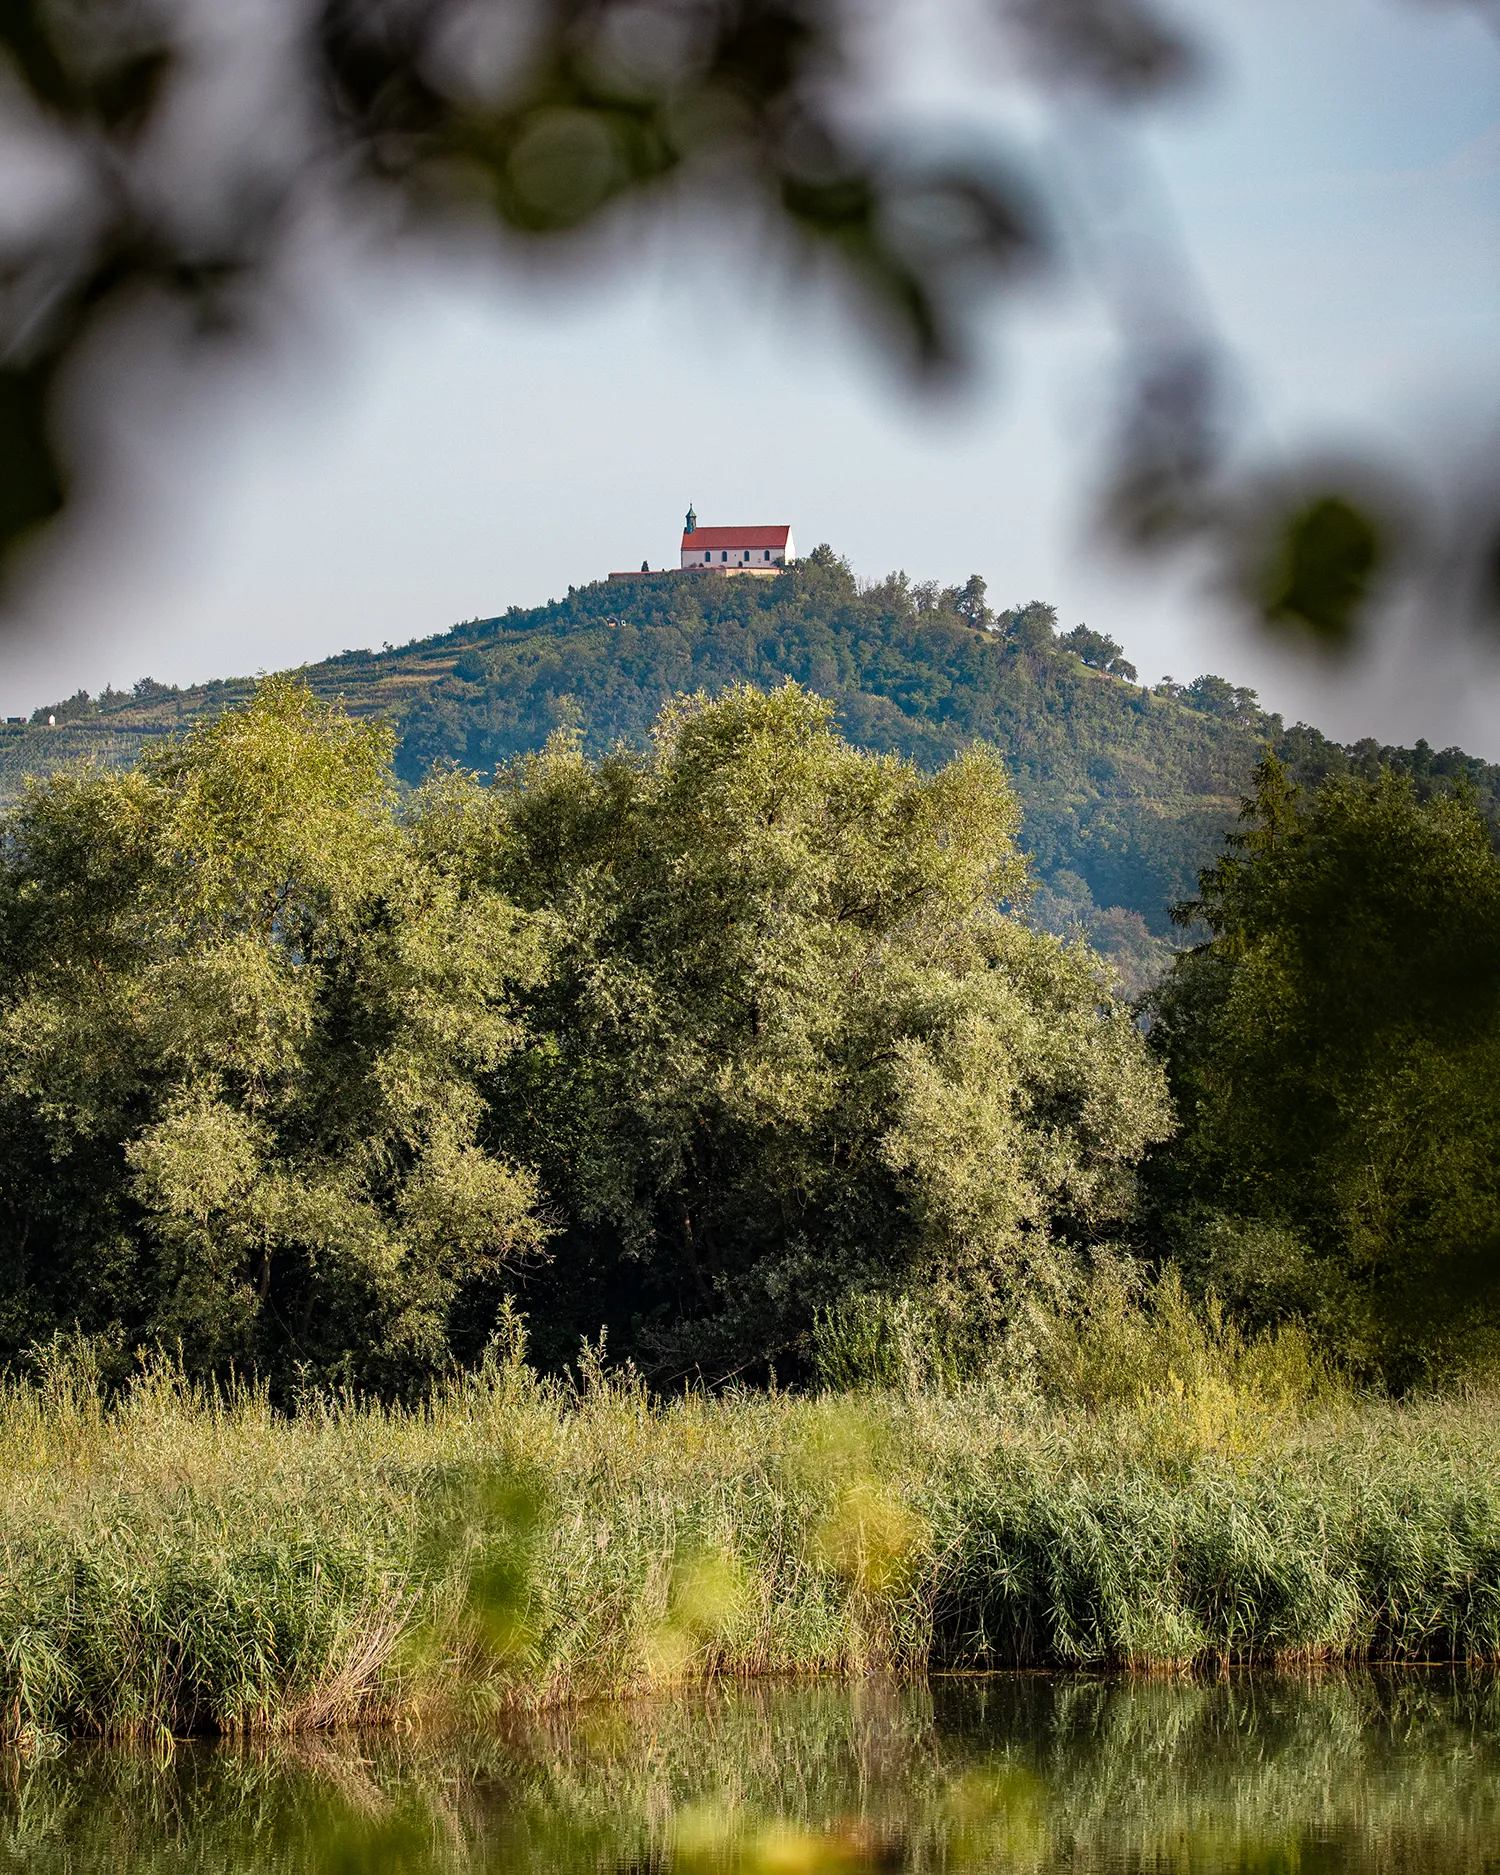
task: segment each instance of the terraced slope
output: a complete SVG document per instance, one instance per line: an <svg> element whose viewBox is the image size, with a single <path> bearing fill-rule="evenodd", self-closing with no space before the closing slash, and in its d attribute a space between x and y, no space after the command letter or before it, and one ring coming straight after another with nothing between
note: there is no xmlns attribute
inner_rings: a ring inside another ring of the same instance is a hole
<svg viewBox="0 0 1500 1875"><path fill-rule="evenodd" d="M243 676L175 691L143 679L142 694L116 693L81 703L77 697L41 708L30 722L0 724L0 803L16 799L27 776L44 774L89 759L111 766L129 766L149 743L189 727L249 697L256 680ZM441 638L387 652L349 652L302 668L302 675L317 695L342 701L352 713L363 716L386 715L397 722L452 669L459 652ZM48 714L58 715L56 725L46 723Z"/></svg>

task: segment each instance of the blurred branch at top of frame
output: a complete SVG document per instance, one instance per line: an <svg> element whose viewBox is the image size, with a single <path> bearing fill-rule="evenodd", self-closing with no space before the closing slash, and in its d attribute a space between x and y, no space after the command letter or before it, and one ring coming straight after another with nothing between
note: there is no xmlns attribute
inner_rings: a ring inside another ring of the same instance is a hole
<svg viewBox="0 0 1500 1875"><path fill-rule="evenodd" d="M0 562L14 556L68 504L81 445L62 440L61 404L108 396L108 374L76 372L78 359L118 348L131 320L154 322L180 351L209 339L253 337L290 282L309 223L331 217L369 237L450 224L503 243L504 256L565 251L637 214L693 202L834 271L892 354L922 382L960 373L972 357L975 312L985 296L1063 258L1043 205L1058 181L1020 163L998 138L943 146L871 93L868 57L879 11L849 0L239 0L0 0L0 175ZM1353 644L1372 601L1400 568L1436 582L1459 607L1487 615L1500 606L1500 509L1482 476L1461 498L1465 535L1437 537L1391 475L1326 479L1299 463L1252 476L1236 463L1231 371L1187 259L1152 193L1132 121L1141 108L1197 82L1206 60L1192 33L1146 0L987 0L996 41L1050 113L1081 188L1073 205L1099 290L1121 339L1114 447L1100 467L1103 527L1135 551L1207 544L1242 597L1273 627L1334 649ZM1139 214L1115 212L1133 189Z"/></svg>

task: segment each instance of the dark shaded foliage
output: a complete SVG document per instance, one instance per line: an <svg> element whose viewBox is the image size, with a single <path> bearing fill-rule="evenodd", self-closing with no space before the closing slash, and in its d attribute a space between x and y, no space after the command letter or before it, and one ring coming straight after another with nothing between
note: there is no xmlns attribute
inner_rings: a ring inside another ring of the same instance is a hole
<svg viewBox="0 0 1500 1875"><path fill-rule="evenodd" d="M1228 847L1179 916L1209 931L1151 1000L1153 1044L1167 1064L1183 1131L1157 1159L1153 1180L1165 1243L1176 1246L1199 1277L1251 1315L1304 1314L1352 1357L1399 1380L1487 1343L1500 1318L1500 860L1471 795L1461 789L1424 792L1413 778L1338 772L1307 794L1268 756Z"/></svg>

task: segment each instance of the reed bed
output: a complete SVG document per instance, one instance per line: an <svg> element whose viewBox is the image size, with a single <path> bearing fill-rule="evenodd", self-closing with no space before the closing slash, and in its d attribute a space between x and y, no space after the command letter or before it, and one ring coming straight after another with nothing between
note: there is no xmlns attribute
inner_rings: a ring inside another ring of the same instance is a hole
<svg viewBox="0 0 1500 1875"><path fill-rule="evenodd" d="M63 1349L0 1392L0 1726L6 1735L242 1733L542 1706L719 1676L824 1675L1024 1664L1182 1671L1247 1660L1492 1659L1500 1655L1500 1466L1493 1395L1478 1390L1399 1403L1358 1397L1333 1381L1295 1338L1245 1346L1220 1324L1144 1329L1123 1319L1040 1341L1025 1364L946 1386L901 1383L820 1397L751 1392L661 1400L591 1359L564 1382L538 1379L516 1342L413 1408L322 1397L287 1416L251 1386L206 1391L160 1361L107 1397L81 1352Z"/></svg>

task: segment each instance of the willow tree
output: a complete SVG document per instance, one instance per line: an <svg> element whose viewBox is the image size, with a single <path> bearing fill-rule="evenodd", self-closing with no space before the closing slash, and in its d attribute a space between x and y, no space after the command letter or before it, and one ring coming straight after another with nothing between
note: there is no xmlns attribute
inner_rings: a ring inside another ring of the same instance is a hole
<svg viewBox="0 0 1500 1875"><path fill-rule="evenodd" d="M853 749L835 732L826 702L791 684L766 695L747 686L670 707L647 750L590 761L567 735L507 768L488 791L454 778L435 785L418 820L436 861L530 909L551 931L551 968L526 999L532 1044L507 1056L491 1076L496 1141L537 1165L564 1227L551 1264L526 1283L538 1336L608 1323L662 1373L753 1371L794 1356L819 1308L858 1292L915 1293L938 1312L978 1327L1001 1317L1020 1286L1052 1276L1070 1244L1113 1231L1134 1203L1133 1161L1168 1125L1162 1082L1126 1009L1106 991L1097 960L1026 928L1006 907L1027 890L1015 799L996 755L976 747L934 774Z"/></svg>
<svg viewBox="0 0 1500 1875"><path fill-rule="evenodd" d="M489 892L464 886L430 866L394 809L389 730L345 718L286 680L267 681L248 705L150 754L129 774L84 770L34 783L4 825L0 880L0 1321L9 1345L69 1323L177 1346L196 1371L250 1365L284 1380L296 1372L400 1389L448 1359L450 1315L465 1286L542 1244L533 1176L479 1146L480 1078L502 1065L518 1041L510 988L536 978L541 958L531 923Z"/></svg>

